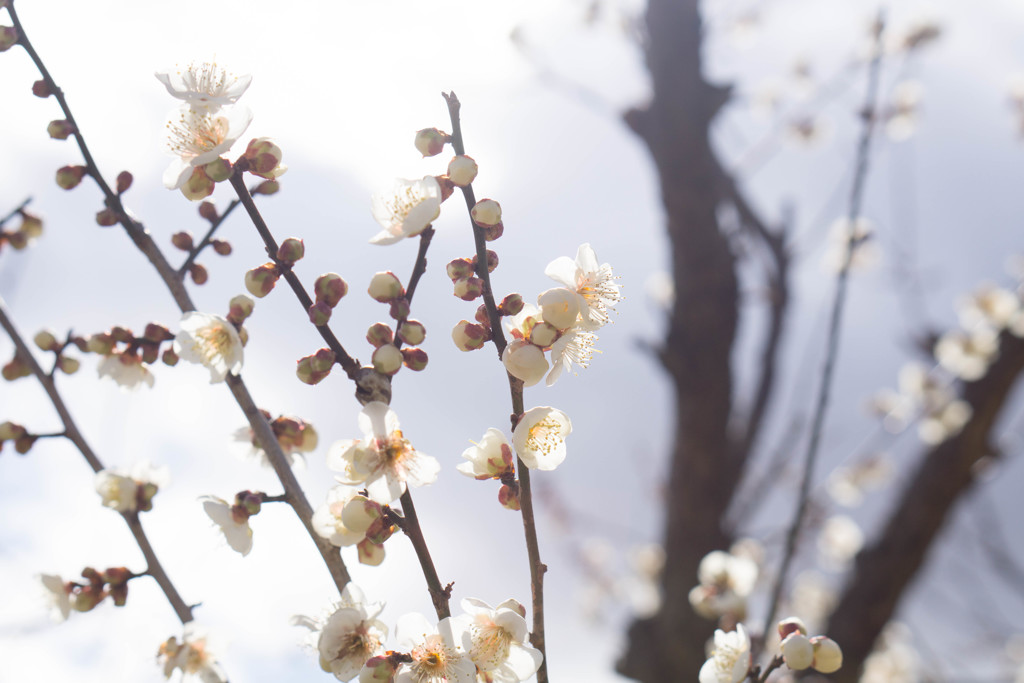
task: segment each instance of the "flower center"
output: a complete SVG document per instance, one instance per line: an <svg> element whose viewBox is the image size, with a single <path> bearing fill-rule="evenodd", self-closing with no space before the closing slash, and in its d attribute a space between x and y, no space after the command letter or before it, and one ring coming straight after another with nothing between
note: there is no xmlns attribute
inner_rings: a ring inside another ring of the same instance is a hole
<svg viewBox="0 0 1024 683"><path fill-rule="evenodd" d="M438 635L428 636L425 643L415 648L411 654L413 658L412 675L416 683L421 683L439 681L446 681L452 677L453 671L450 665L457 654L445 645L443 639Z"/></svg>
<svg viewBox="0 0 1024 683"><path fill-rule="evenodd" d="M485 662L486 669L494 669L507 660L512 639L511 633L494 623L488 622L473 625L473 642L471 658L476 662Z"/></svg>
<svg viewBox="0 0 1024 683"><path fill-rule="evenodd" d="M226 350L230 348L232 342L230 333L223 326L217 325L212 325L198 330L194 333L195 343L195 348L200 354L209 359L225 355Z"/></svg>
<svg viewBox="0 0 1024 683"><path fill-rule="evenodd" d="M549 416L538 422L530 428L528 438L526 443L528 450L549 455L558 449L564 441L561 432L561 425L553 416Z"/></svg>
<svg viewBox="0 0 1024 683"><path fill-rule="evenodd" d="M192 158L214 150L227 139L229 128L228 120L221 116L214 116L208 113L199 113L191 111L181 113L177 121L168 122L168 144L170 151L184 158Z"/></svg>
<svg viewBox="0 0 1024 683"><path fill-rule="evenodd" d="M385 200L385 207L392 217L392 222L396 224L402 224L414 208L425 200L426 196L414 185L403 187Z"/></svg>
<svg viewBox="0 0 1024 683"><path fill-rule="evenodd" d="M204 102L208 99L221 97L234 82L238 81L237 77L230 74L214 63L191 63L181 74L182 81L189 91L201 96L197 98Z"/></svg>

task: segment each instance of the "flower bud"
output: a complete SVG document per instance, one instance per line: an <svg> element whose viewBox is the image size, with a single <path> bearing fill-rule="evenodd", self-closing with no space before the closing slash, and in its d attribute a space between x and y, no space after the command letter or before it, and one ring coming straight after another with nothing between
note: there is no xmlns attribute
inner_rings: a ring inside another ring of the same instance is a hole
<svg viewBox="0 0 1024 683"><path fill-rule="evenodd" d="M110 335L115 341L123 343L130 343L134 341L134 336L131 330L120 326L111 327Z"/></svg>
<svg viewBox="0 0 1024 683"><path fill-rule="evenodd" d="M370 658L364 664L362 669L359 673L359 683L392 683L397 670L395 665L388 656L379 655ZM326 671L331 672L329 667Z"/></svg>
<svg viewBox="0 0 1024 683"><path fill-rule="evenodd" d="M311 323L318 327L326 325L330 320L332 312L332 308L323 302L315 302L308 310L308 315Z"/></svg>
<svg viewBox="0 0 1024 683"><path fill-rule="evenodd" d="M836 642L825 636L815 636L810 639L810 642L813 647L814 655L814 659L811 666L817 671L821 673L832 673L838 670L842 664L842 653L840 647Z"/></svg>
<svg viewBox="0 0 1024 683"><path fill-rule="evenodd" d="M204 201L199 205L198 210L200 216L210 222L216 221L218 217L218 213L215 203L208 201Z"/></svg>
<svg viewBox="0 0 1024 683"><path fill-rule="evenodd" d="M507 509L515 511L519 511L521 507L520 500L520 488L517 482L510 485L502 485L498 493L498 499L501 505Z"/></svg>
<svg viewBox="0 0 1024 683"><path fill-rule="evenodd" d="M96 221L99 226L104 227L109 227L118 224L118 216L111 208L105 208L96 214Z"/></svg>
<svg viewBox="0 0 1024 683"><path fill-rule="evenodd" d="M41 79L34 82L32 86L32 93L39 98L46 98L52 95L52 91L50 90L49 86L45 80Z"/></svg>
<svg viewBox="0 0 1024 683"><path fill-rule="evenodd" d="M232 168L231 163L227 160L222 158L218 158L202 166L202 168L208 178L214 182L222 182L229 179L232 174Z"/></svg>
<svg viewBox="0 0 1024 683"><path fill-rule="evenodd" d="M313 355L302 358L298 361L296 373L300 381L314 386L328 376L334 363L335 359L334 353L328 349L321 349Z"/></svg>
<svg viewBox="0 0 1024 683"><path fill-rule="evenodd" d="M114 349L115 341L111 334L101 333L92 335L86 341L86 350L90 352L102 355L111 355Z"/></svg>
<svg viewBox="0 0 1024 683"><path fill-rule="evenodd" d="M17 232L9 233L1 236L6 238L8 244L16 250L23 250L28 246L29 240L24 234L16 231ZM0 240L0 246L2 246L2 240Z"/></svg>
<svg viewBox="0 0 1024 683"><path fill-rule="evenodd" d="M173 234L171 238L171 242L173 246L183 251L191 251L194 247L193 237L189 231L180 231Z"/></svg>
<svg viewBox="0 0 1024 683"><path fill-rule="evenodd" d="M71 375L77 372L80 368L80 363L77 359L62 355L57 357L57 366L64 374Z"/></svg>
<svg viewBox="0 0 1024 683"><path fill-rule="evenodd" d="M386 344L392 344L394 337L392 330L386 323L379 322L370 326L366 335L367 341L376 348L378 348Z"/></svg>
<svg viewBox="0 0 1024 683"><path fill-rule="evenodd" d="M481 303L478 307L475 313L474 318L477 322L486 327L490 327L490 319L486 303Z"/></svg>
<svg viewBox="0 0 1024 683"><path fill-rule="evenodd" d="M443 150L445 143L449 141L449 136L436 128L428 128L417 131L414 144L417 150L425 157L429 157L437 155Z"/></svg>
<svg viewBox="0 0 1024 683"><path fill-rule="evenodd" d="M421 344L425 337L425 327L421 322L413 320L407 320L400 325L397 334L403 343L415 346Z"/></svg>
<svg viewBox="0 0 1024 683"><path fill-rule="evenodd" d="M464 187L470 185L476 178L478 171L478 165L471 157L464 155L456 156L449 162L447 172L449 178L453 184L460 187Z"/></svg>
<svg viewBox="0 0 1024 683"><path fill-rule="evenodd" d="M505 297L498 306L498 312L504 316L514 316L521 312L525 304L521 294L513 293Z"/></svg>
<svg viewBox="0 0 1024 683"><path fill-rule="evenodd" d="M26 434L26 431L24 427L18 424L8 421L0 423L0 441L10 440L14 440Z"/></svg>
<svg viewBox="0 0 1024 683"><path fill-rule="evenodd" d="M497 225L488 227L483 229L484 238L486 242L491 242L500 238L503 234L504 228L502 223L498 223Z"/></svg>
<svg viewBox="0 0 1024 683"><path fill-rule="evenodd" d="M48 124L47 131L51 138L61 140L65 140L75 132L75 128L69 121L61 119L62 120L53 120Z"/></svg>
<svg viewBox="0 0 1024 683"><path fill-rule="evenodd" d="M405 366L414 371L422 371L426 366L428 362L428 357L425 351L417 347L408 347L401 350L403 357L403 362Z"/></svg>
<svg viewBox="0 0 1024 683"><path fill-rule="evenodd" d="M778 622L777 628L780 639L783 640L792 633L796 632L802 635L807 635L807 630L803 621L797 617L790 617Z"/></svg>
<svg viewBox="0 0 1024 683"><path fill-rule="evenodd" d="M497 253L491 250L486 250L487 272L491 273L497 268L499 261ZM474 255L472 262L475 270L478 263L478 258Z"/></svg>
<svg viewBox="0 0 1024 683"><path fill-rule="evenodd" d="M176 365L179 361L179 357L172 349L168 348L163 353L161 357L162 362L167 366L172 367Z"/></svg>
<svg viewBox="0 0 1024 683"><path fill-rule="evenodd" d="M116 191L118 195L122 194L132 187L133 179L133 175L127 171L121 171L116 178Z"/></svg>
<svg viewBox="0 0 1024 683"><path fill-rule="evenodd" d="M13 381L31 375L31 370L26 363L16 356L0 369L0 376L7 381Z"/></svg>
<svg viewBox="0 0 1024 683"><path fill-rule="evenodd" d="M559 330L552 325L546 322L540 322L530 330L529 341L533 344L544 349L550 347L559 336Z"/></svg>
<svg viewBox="0 0 1024 683"><path fill-rule="evenodd" d="M317 301L325 303L328 306L333 308L347 294L348 286L344 279L339 275L335 273L328 273L318 277L314 284L314 293Z"/></svg>
<svg viewBox="0 0 1024 683"><path fill-rule="evenodd" d="M39 237L43 231L43 223L41 219L35 215L23 210L21 212L21 223L17 231L21 233L27 238L32 239Z"/></svg>
<svg viewBox="0 0 1024 683"><path fill-rule="evenodd" d="M56 181L59 187L66 190L72 189L78 186L86 174L86 167L79 165L70 165L59 168L56 174Z"/></svg>
<svg viewBox="0 0 1024 683"><path fill-rule="evenodd" d="M155 363L158 359L159 345L152 343L144 342L139 345L139 350L141 353L142 362L149 364Z"/></svg>
<svg viewBox="0 0 1024 683"><path fill-rule="evenodd" d="M409 317L410 311L410 305L407 299L404 296L391 302L389 309L389 316L396 320L403 320Z"/></svg>
<svg viewBox="0 0 1024 683"><path fill-rule="evenodd" d="M280 244L277 254L277 259L286 264L291 265L304 257L304 244L301 239L293 238L287 238Z"/></svg>
<svg viewBox="0 0 1024 683"><path fill-rule="evenodd" d="M434 176L434 177L438 184L441 192L440 196L442 203L446 200L453 194L455 186L447 176L442 175L440 176Z"/></svg>
<svg viewBox="0 0 1024 683"><path fill-rule="evenodd" d="M357 544L358 556L358 561L362 564L370 566L378 566L383 562L385 555L385 551L383 546L374 544L365 538L364 540Z"/></svg>
<svg viewBox="0 0 1024 683"><path fill-rule="evenodd" d="M204 199L212 194L215 188L215 181L208 176L203 167L195 167L191 175L180 188L183 196L192 201L196 201Z"/></svg>
<svg viewBox="0 0 1024 683"><path fill-rule="evenodd" d="M271 195L277 193L280 188L280 184L275 180L266 180L258 185L252 194Z"/></svg>
<svg viewBox="0 0 1024 683"><path fill-rule="evenodd" d="M390 376L396 374L402 366L404 358L402 352L392 344L386 344L377 348L373 353L371 358L371 362L375 370L381 374Z"/></svg>
<svg viewBox="0 0 1024 683"><path fill-rule="evenodd" d="M482 296L484 283L482 279L474 276L460 279L454 282L454 295L459 298L465 301L472 301Z"/></svg>
<svg viewBox="0 0 1024 683"><path fill-rule="evenodd" d="M491 199L484 199L477 202L471 210L471 218L479 227L484 228L498 225L502 219L500 204L496 201Z"/></svg>
<svg viewBox="0 0 1024 683"><path fill-rule="evenodd" d="M14 448L17 453L23 455L29 451L36 441L38 437L36 435L26 434L14 439Z"/></svg>
<svg viewBox="0 0 1024 683"><path fill-rule="evenodd" d="M566 330L575 325L580 313L579 299L575 291L563 287L549 289L538 296L538 303L540 307L543 320L558 330Z"/></svg>
<svg viewBox="0 0 1024 683"><path fill-rule="evenodd" d="M205 284L208 280L208 272L206 268L200 264L194 262L189 269L189 273L193 282L197 285Z"/></svg>
<svg viewBox="0 0 1024 683"><path fill-rule="evenodd" d="M252 314L254 307L254 301L246 295L237 295L230 300L227 318L232 324L239 325Z"/></svg>
<svg viewBox="0 0 1024 683"><path fill-rule="evenodd" d="M231 244L225 240L217 239L211 239L209 243L217 254L223 256L228 256L233 252Z"/></svg>
<svg viewBox="0 0 1024 683"><path fill-rule="evenodd" d="M250 141L243 157L249 161L249 172L269 180L273 180L286 172L287 166L282 164L283 152L279 147L268 138L262 137Z"/></svg>
<svg viewBox="0 0 1024 683"><path fill-rule="evenodd" d="M368 290L369 295L374 299L383 303L390 303L405 295L405 290L399 279L390 271L376 273L372 278Z"/></svg>
<svg viewBox="0 0 1024 683"><path fill-rule="evenodd" d="M548 362L541 348L526 341L517 339L508 344L502 354L502 361L509 373L515 377L523 381L525 386L532 386L540 381L548 370Z"/></svg>
<svg viewBox="0 0 1024 683"><path fill-rule="evenodd" d="M261 298L267 295L275 286L280 274L275 264L269 262L248 271L245 276L245 287L254 297Z"/></svg>
<svg viewBox="0 0 1024 683"><path fill-rule="evenodd" d="M457 348L464 352L479 349L483 347L487 340L487 333L486 329L479 325L462 320L453 329L452 334L452 338Z"/></svg>
<svg viewBox="0 0 1024 683"><path fill-rule="evenodd" d="M6 51L18 43L19 37L17 30L12 26L0 26L0 52Z"/></svg>
<svg viewBox="0 0 1024 683"><path fill-rule="evenodd" d="M446 271L452 282L472 276L474 273L473 263L468 259L460 258L452 261L446 266Z"/></svg>
<svg viewBox="0 0 1024 683"><path fill-rule="evenodd" d="M246 328L240 326L237 331L242 345L244 347L248 344L249 338L249 334Z"/></svg>
<svg viewBox="0 0 1024 683"><path fill-rule="evenodd" d="M249 491L243 491L236 494L235 500L235 504L243 508L248 516L252 516L257 514L261 511L262 497L260 494Z"/></svg>
<svg viewBox="0 0 1024 683"><path fill-rule="evenodd" d="M42 330L35 335L33 339L34 342L38 348L44 351L58 351L60 348L60 344L53 333L48 330Z"/></svg>
<svg viewBox="0 0 1024 683"><path fill-rule="evenodd" d="M814 660L814 648L808 638L803 634L798 631L794 631L787 636L782 642L780 647L783 658L788 667L792 670L803 670L809 668L812 664Z"/></svg>

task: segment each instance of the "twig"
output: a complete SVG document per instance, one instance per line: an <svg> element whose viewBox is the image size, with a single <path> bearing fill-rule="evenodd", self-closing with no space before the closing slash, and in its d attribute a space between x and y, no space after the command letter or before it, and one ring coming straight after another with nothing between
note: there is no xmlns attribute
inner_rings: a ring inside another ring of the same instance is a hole
<svg viewBox="0 0 1024 683"><path fill-rule="evenodd" d="M401 527L412 543L428 585L428 589L439 621L450 616L449 602L451 591L451 583L446 587L442 586L427 547L410 492L407 488L400 498L404 520Z"/></svg>
<svg viewBox="0 0 1024 683"><path fill-rule="evenodd" d="M97 473L105 469L102 463L80 432L56 387L52 377L45 373L18 332L8 314L2 298L0 298L0 324L13 342L20 356L28 365L33 375L42 386L64 426L64 434L78 449L93 471ZM147 537L135 512L124 512L120 514L127 524L147 562L146 573L153 577L165 595L168 601L182 623L188 623L193 618L190 606L183 600L161 565Z"/></svg>
<svg viewBox="0 0 1024 683"><path fill-rule="evenodd" d="M241 202L238 200L232 200L225 209L223 213L217 216L202 239L189 253L186 259L177 271L179 277L183 278L195 261L199 255L210 243L215 233L228 217Z"/></svg>
<svg viewBox="0 0 1024 683"><path fill-rule="evenodd" d="M104 194L107 206L116 213L120 224L138 249L147 257L170 292L182 313L196 310L182 279L173 268L142 224L128 214L121 203L119 196L112 192L95 163L62 93L31 44L14 8L14 0L8 0L7 9L19 36L19 42L30 56L74 131L74 137L86 163L87 170ZM289 496L289 500L324 560L340 593L349 581L348 573L338 550L317 534L311 525L312 509L290 469L289 463L266 418L257 407L240 376L228 374L227 383L240 407L247 418L260 445L270 461Z"/></svg>
<svg viewBox="0 0 1024 683"><path fill-rule="evenodd" d="M32 197L27 197L16 207L3 217L0 217L0 227L1 227L14 217L22 213L26 206L32 201Z"/></svg>
<svg viewBox="0 0 1024 683"><path fill-rule="evenodd" d="M533 623L531 634L531 644L540 651L543 658L536 675L538 683L548 683L544 620L543 577L548 567L541 561L534 513L529 469L517 455L517 468L520 486L520 503L530 568ZM507 344L501 326L501 317L497 309L487 267L486 244L483 229L474 222L470 213L477 256L477 273L483 281L483 297L491 326L492 338L500 358ZM456 154L463 155L465 151L460 122L460 103L454 92L442 93L448 107L452 128L452 144ZM523 396L524 383L507 372L512 404L511 426L513 431L525 411ZM467 211L471 211L476 202L471 184L461 188L467 205Z"/></svg>
<svg viewBox="0 0 1024 683"><path fill-rule="evenodd" d="M291 288L306 312L313 306L313 301L290 265L282 262L278 258L278 245L257 207L244 181L243 174L247 167L247 162L241 158L236 164L230 182L264 243L268 254ZM315 326L317 330L334 354L337 362L351 379L356 380L356 374L360 368L359 362L350 357L327 324Z"/></svg>
<svg viewBox="0 0 1024 683"><path fill-rule="evenodd" d="M849 202L848 218L850 229L844 261L838 273L827 336L827 350L813 416L796 511L787 535L782 562L773 587L762 633L767 633L772 626L790 565L795 554L799 535L808 504L811 484L832 386L832 378L838 353L839 333L853 252L856 244L856 234L852 228L859 215L870 156L870 146L873 133L882 54L881 39L884 29L884 19L880 11L875 38L875 53L869 67L868 82L863 111L863 126L857 148L854 179Z"/></svg>

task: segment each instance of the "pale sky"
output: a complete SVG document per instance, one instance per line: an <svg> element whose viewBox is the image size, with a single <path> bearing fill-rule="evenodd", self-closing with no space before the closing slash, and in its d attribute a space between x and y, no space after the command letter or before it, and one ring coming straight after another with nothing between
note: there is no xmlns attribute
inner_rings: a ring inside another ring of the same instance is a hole
<svg viewBox="0 0 1024 683"><path fill-rule="evenodd" d="M548 648L552 680L611 683L623 625L621 608L588 622L583 615L588 586L575 554L588 539L605 539L621 572L630 548L657 539L659 483L670 434L668 387L638 342L656 342L662 332L659 311L643 292L646 279L666 266L658 192L645 151L616 117L647 94L641 61L612 11L585 28L585 2L298 2L285 11L271 2L18 2L30 37L65 93L104 173L132 170L136 180L125 201L177 263L169 238L177 230L203 231L193 205L161 185L163 122L175 104L152 74L175 64L210 59L255 78L243 101L256 115L246 137L271 136L283 147L288 168L281 194L260 201L276 237L304 237L308 254L296 270L309 282L322 272L339 271L352 288L331 323L353 356L370 358L363 331L387 313L362 293L373 272L392 269L405 280L415 255L414 241L383 248L365 243L378 230L369 213L369 194L396 178L442 173L449 155L421 160L412 145L415 129L450 126L440 91L455 90L462 102L467 151L481 164L475 192L501 201L506 224L494 286L530 300L552 284L542 274L547 263L587 242L620 274L626 296L589 369L526 392L527 406L552 405L568 413L576 426L563 467L533 479L564 503L539 500L542 556L548 564ZM952 296L1003 274L1004 257L1018 247L1020 152L1005 80L1024 65L1019 38L1021 11L991 2L992 18L972 15L953 3L902 2L892 10L894 25L907 25L928 5L949 30L942 43L908 71L928 88L918 137L901 145L881 142L864 212L879 224L883 264L854 283L828 446L830 465L849 454L874 424L859 411L870 393L895 383L896 370L907 358L911 325L893 292L894 246L912 250L929 292L929 321L952 324ZM237 456L230 435L245 422L224 386L208 386L204 369L156 367L156 388L127 394L95 377L95 358L85 356L79 375L61 379L61 388L96 452L111 467L147 460L170 467L171 482L142 520L169 572L203 624L228 642L221 659L233 681L327 680L288 617L319 614L336 595L308 539L289 510L268 504L254 521L255 549L242 559L220 540L195 499L247 489L280 492L271 473ZM160 681L153 657L158 644L181 629L154 584L134 580L126 609L105 606L58 625L48 621L35 576L43 572L73 577L84 565L144 567L122 522L100 506L86 463L67 445L49 441L22 459L6 448L0 458L0 660L13 680ZM445 205L412 314L427 326L428 369L396 376L394 406L413 445L443 462L439 483L417 493L416 502L442 581L455 581L455 598L530 601L520 519L496 505L497 484L469 480L454 471L463 450L489 427L506 427L509 407L503 371L490 350L462 355L449 342L449 329L476 308L451 296L443 265L473 248L459 197ZM28 92L37 75L18 48L0 55L4 126L0 127L0 214L29 195L46 221L46 234L30 251L0 254L0 291L26 338L43 327L86 334L120 324L140 331L151 320L175 326L179 317L163 287L120 230L95 227L100 194L87 183L68 194L52 184L55 168L79 160L72 143L49 140L44 129L59 110ZM794 368L820 355L822 318L831 283L819 264L829 222L840 214L862 85L855 85L829 110L831 134L815 149L786 146L749 181L756 201L772 216L789 199L798 205L797 314L788 337L793 352L779 396L781 426L793 410L806 411L816 375ZM243 374L260 406L312 420L322 441L299 476L314 507L333 482L323 458L331 442L358 437L358 406L340 375L310 389L293 378L294 361L322 346L286 287L256 305ZM743 52L720 31L708 46L711 72L752 92L768 78L785 82L792 61L806 55L822 78L857 51L868 12L858 2L774 0ZM370 599L387 601L387 623L408 611L431 612L425 586L406 539L394 537L383 569L359 567L352 549L343 554ZM192 291L200 309L222 314L248 269L266 260L252 228L240 213L222 228L235 250L231 258L203 255L211 282ZM58 424L37 386L24 379L1 390L0 416L46 432ZM738 107L720 122L715 141L735 160L768 126ZM1022 478L1019 466L997 484L1003 503ZM752 3L719 1L712 16L734 16ZM582 88L575 91L541 76L537 63ZM533 46L528 60L509 38L514 28ZM227 187L213 195L221 207L231 198ZM0 358L10 357L10 344L0 339Z"/></svg>

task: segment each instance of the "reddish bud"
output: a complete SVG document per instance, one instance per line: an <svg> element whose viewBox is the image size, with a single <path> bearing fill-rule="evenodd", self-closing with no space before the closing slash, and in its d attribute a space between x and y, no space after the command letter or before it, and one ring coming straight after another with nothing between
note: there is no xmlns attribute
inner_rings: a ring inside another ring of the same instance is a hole
<svg viewBox="0 0 1024 683"><path fill-rule="evenodd" d="M109 227L118 224L118 217L116 213L109 208L105 208L97 213L95 218L98 225L102 227Z"/></svg>
<svg viewBox="0 0 1024 683"><path fill-rule="evenodd" d="M428 361L428 357L425 351L417 347L410 347L401 350L404 365L414 371L422 371L426 366Z"/></svg>
<svg viewBox="0 0 1024 683"><path fill-rule="evenodd" d="M389 309L389 316L396 320L402 320L407 319L410 313L410 305L407 299L403 295L403 297L391 303Z"/></svg>
<svg viewBox="0 0 1024 683"><path fill-rule="evenodd" d="M428 128L417 131L414 144L417 150L425 157L435 156L442 151L446 142L450 139L447 134L435 128Z"/></svg>
<svg viewBox="0 0 1024 683"><path fill-rule="evenodd" d="M86 167L79 165L70 165L60 168L56 173L56 181L59 187L66 190L72 189L78 186L86 174Z"/></svg>
<svg viewBox="0 0 1024 683"><path fill-rule="evenodd" d="M316 384L326 377L330 372L335 360L335 355L330 349L321 349L314 354L300 359L297 364L297 375L299 379L305 383L312 385Z"/></svg>
<svg viewBox="0 0 1024 683"><path fill-rule="evenodd" d="M332 308L323 302L315 302L308 310L308 315L311 322L315 325L319 327L327 324L331 317L332 312Z"/></svg>
<svg viewBox="0 0 1024 683"><path fill-rule="evenodd" d="M208 201L204 201L199 206L198 211L200 216L206 220L212 222L216 221L218 217L218 213L215 203Z"/></svg>
<svg viewBox="0 0 1024 683"><path fill-rule="evenodd" d="M291 265L304 257L304 244L301 239L293 238L287 238L281 244L277 252L277 259L286 264Z"/></svg>
<svg viewBox="0 0 1024 683"><path fill-rule="evenodd" d="M47 98L53 94L49 86L45 80L41 79L34 82L32 86L32 93L36 96L42 98Z"/></svg>
<svg viewBox="0 0 1024 683"><path fill-rule="evenodd" d="M421 322L413 320L408 320L399 325L397 336L401 339L403 343L415 346L421 344L425 337L425 327Z"/></svg>
<svg viewBox="0 0 1024 683"><path fill-rule="evenodd" d="M405 295L405 290L401 282L394 273L390 271L376 273L372 278L367 291L371 298L382 303L390 303Z"/></svg>
<svg viewBox="0 0 1024 683"><path fill-rule="evenodd" d="M267 295L275 286L280 274L275 264L269 262L248 271L245 276L245 287L254 297L261 298Z"/></svg>
<svg viewBox="0 0 1024 683"><path fill-rule="evenodd" d="M173 350L169 348L164 351L161 357L162 362L166 365L172 367L176 365L179 361L179 357Z"/></svg>
<svg viewBox="0 0 1024 683"><path fill-rule="evenodd" d="M452 334L452 338L458 348L463 351L470 351L482 348L488 338L487 331L484 327L462 320L453 328Z"/></svg>
<svg viewBox="0 0 1024 683"><path fill-rule="evenodd" d="M232 168L231 163L227 160L222 158L218 158L206 164L202 168L208 178L215 183L224 181L230 178L232 174Z"/></svg>
<svg viewBox="0 0 1024 683"><path fill-rule="evenodd" d="M35 215L23 210L21 212L21 224L19 225L18 232L23 234L26 238L31 239L39 237L43 231L43 223L41 219Z"/></svg>
<svg viewBox="0 0 1024 683"><path fill-rule="evenodd" d="M521 312L525 304L521 294L513 293L504 298L498 307L499 313L504 316L514 316Z"/></svg>
<svg viewBox="0 0 1024 683"><path fill-rule="evenodd" d="M26 434L26 430L22 425L8 421L0 423L0 441L10 440L14 440Z"/></svg>
<svg viewBox="0 0 1024 683"><path fill-rule="evenodd" d="M196 201L204 199L212 194L215 188L215 183L205 171L203 167L198 167L193 169L191 176L185 182L180 189L183 195L188 199L192 201Z"/></svg>
<svg viewBox="0 0 1024 683"><path fill-rule="evenodd" d="M503 223L500 222L496 225L487 227L483 229L484 238L486 242L491 242L500 238L503 234Z"/></svg>
<svg viewBox="0 0 1024 683"><path fill-rule="evenodd" d="M317 302L322 302L333 308L347 294L348 286L346 282L338 275L334 273L328 273L318 277L314 284L314 291Z"/></svg>
<svg viewBox="0 0 1024 683"><path fill-rule="evenodd" d="M446 270L447 274L453 282L462 279L472 276L474 272L473 262L468 259L460 258L452 261L447 265Z"/></svg>
<svg viewBox="0 0 1024 683"><path fill-rule="evenodd" d="M477 277L473 276L474 277L462 278L454 282L454 295L459 298L465 301L471 301L483 295L483 280Z"/></svg>
<svg viewBox="0 0 1024 683"><path fill-rule="evenodd" d="M393 331L389 325L381 321L370 326L366 335L366 339L373 347L378 348L386 344L392 344L394 337Z"/></svg>
<svg viewBox="0 0 1024 683"><path fill-rule="evenodd" d="M6 51L18 43L19 37L17 29L12 26L0 26L0 52Z"/></svg>
<svg viewBox="0 0 1024 683"><path fill-rule="evenodd" d="M120 326L111 327L110 336L116 341L122 343L130 343L134 341L134 335L131 330Z"/></svg>
<svg viewBox="0 0 1024 683"><path fill-rule="evenodd" d="M502 506L510 510L516 511L520 510L520 489L518 483L516 482L511 485L503 485L499 490L498 499Z"/></svg>
<svg viewBox="0 0 1024 683"><path fill-rule="evenodd" d="M434 177L437 182L441 191L441 202L445 201L453 194L455 186L448 177L443 175Z"/></svg>
<svg viewBox="0 0 1024 683"><path fill-rule="evenodd" d="M208 272L206 268L200 264L194 263L190 266L189 273L191 278L196 285L204 285L208 280Z"/></svg>
<svg viewBox="0 0 1024 683"><path fill-rule="evenodd" d="M29 451L36 441L38 437L35 435L26 434L14 440L14 447L16 452L22 455L26 454Z"/></svg>
<svg viewBox="0 0 1024 683"><path fill-rule="evenodd" d="M486 304L486 303L478 305L474 318L477 322L486 327L490 327L490 320Z"/></svg>
<svg viewBox="0 0 1024 683"><path fill-rule="evenodd" d="M237 295L230 300L229 305L229 311L227 317L229 321L236 325L240 325L252 314L254 307L254 301L245 295Z"/></svg>
<svg viewBox="0 0 1024 683"><path fill-rule="evenodd" d="M277 193L280 188L279 182L275 180L267 180L258 185L253 192L253 194L270 195Z"/></svg>
<svg viewBox="0 0 1024 683"><path fill-rule="evenodd" d="M499 261L497 254L491 250L486 250L487 269L488 273L493 272L497 268ZM474 255L473 264L475 269L477 265L478 261Z"/></svg>
<svg viewBox="0 0 1024 683"><path fill-rule="evenodd" d="M52 120L47 127L47 132L51 138L59 140L64 140L71 136L75 131L75 127L66 120Z"/></svg>
<svg viewBox="0 0 1024 683"><path fill-rule="evenodd" d="M4 365L0 371L0 375L7 381L13 381L31 375L31 369L20 358L16 357Z"/></svg>
<svg viewBox="0 0 1024 683"><path fill-rule="evenodd" d="M122 194L132 187L133 179L133 175L127 171L123 171L116 177L116 191L118 195Z"/></svg>
<svg viewBox="0 0 1024 683"><path fill-rule="evenodd" d="M188 231L180 231L172 235L171 240L172 245L177 248L184 251L191 251L194 247L193 237Z"/></svg>
<svg viewBox="0 0 1024 683"><path fill-rule="evenodd" d="M153 323L150 323L146 325L143 335L144 339L157 343L174 339L175 335L165 326Z"/></svg>
<svg viewBox="0 0 1024 683"><path fill-rule="evenodd" d="M277 178L287 170L287 166L282 164L283 152L279 147L268 138L264 137L254 139L250 141L243 156L249 162L248 169L250 173L271 180Z"/></svg>
<svg viewBox="0 0 1024 683"><path fill-rule="evenodd" d="M229 256L232 252L232 247L230 243L224 240L218 239L212 239L210 243L215 252L219 255L224 256Z"/></svg>

